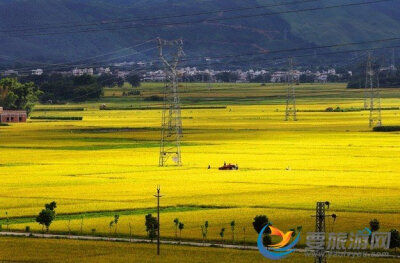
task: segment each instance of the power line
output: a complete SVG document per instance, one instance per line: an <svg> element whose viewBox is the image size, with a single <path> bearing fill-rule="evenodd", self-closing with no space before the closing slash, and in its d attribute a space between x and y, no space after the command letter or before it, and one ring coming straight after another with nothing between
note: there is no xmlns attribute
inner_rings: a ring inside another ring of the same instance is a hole
<svg viewBox="0 0 400 263"><path fill-rule="evenodd" d="M226 55L220 56L209 57L207 56L197 56L197 58L201 58L205 57L215 59L219 59L233 57L247 56L258 55L266 55L275 53L292 52L298 51L313 50L318 49L333 48L357 45L369 44L383 42L388 42L398 40L400 40L400 37L391 37L393 38L380 39L355 42L351 42L335 44L326 45L309 47L284 49L274 50L272 50L267 52L249 53L237 55L233 54ZM188 59L184 60L182 60L183 62L188 61ZM191 61L194 58L196 57L191 57Z"/></svg>
<svg viewBox="0 0 400 263"><path fill-rule="evenodd" d="M267 53L263 52L239 54L230 54L219 56L193 56L186 59L182 59L181 62L185 62L196 61L196 59L200 59L206 57L212 59L236 58L240 57L257 56L266 56L272 54L303 51L320 49L335 48L350 46L363 45L368 44L388 42L400 40L400 37L394 37L390 38L372 40L353 42L342 43L317 46L298 48L283 49L271 50ZM68 63L61 64L49 64L52 66L63 66L64 68L78 66L84 66L88 67L90 65L84 64L72 64ZM377 48L372 48L356 50L350 50L350 52L365 51L365 50L382 49L379 47ZM224 64L227 62L215 62L213 63L207 62L207 65ZM135 46L136 47L153 41L155 39L151 39ZM146 52L155 48L150 48L143 51L135 51L135 53ZM336 51L328 53L321 53L318 55L336 54ZM310 55L297 55L291 57L307 57ZM122 57L127 57L135 54L128 54L130 55L119 56ZM150 63L154 63L159 60L151 60ZM347 51L337 51L337 53L344 53ZM82 59L81 61L88 60L92 58ZM93 65L97 65L102 61L100 61ZM199 65L205 65L203 64L196 64ZM113 58L109 60L117 59ZM253 61L252 59L247 61ZM388 47L382 47L385 48L390 48ZM397 47L396 45L392 47ZM284 56L280 58L285 58ZM265 60L264 58L261 60ZM243 61L246 62L246 60Z"/></svg>
<svg viewBox="0 0 400 263"><path fill-rule="evenodd" d="M204 15L217 14L223 12L225 13L230 12L252 10L257 9L261 9L273 7L277 7L289 5L301 4L320 1L321 0L305 0L301 1L295 1L291 2L268 5L260 5L252 7L235 8L210 11L193 13L189 14L175 15L170 15L150 17L135 18L129 19L124 19L104 20L94 21L87 23L76 24L64 23L56 25L51 24L45 24L39 25L40 27L25 28L19 29L4 30L0 30L0 33L17 32L29 31L36 30L42 30L62 28L69 28L91 26L100 26L112 24L126 23L130 22L141 21L147 21L163 19L190 17ZM49 25L50 26L44 27L45 25Z"/></svg>
<svg viewBox="0 0 400 263"><path fill-rule="evenodd" d="M130 29L137 28L155 27L178 26L198 24L209 22L215 22L227 20L231 20L247 18L251 18L265 16L271 16L275 15L296 13L307 12L346 7L350 7L366 5L379 3L391 1L397 1L395 0L372 0L374 1L361 2L344 4L321 7L308 8L293 10L275 12L256 14L235 16L223 18L203 19L195 21L177 22L167 23L145 24L135 24L130 26L113 28L103 28L101 29L97 28L81 30L74 31L54 32L48 32L31 34L13 35L9 35L9 37L22 37L35 36L56 35L63 34L80 33L84 33L104 31L109 31Z"/></svg>
<svg viewBox="0 0 400 263"><path fill-rule="evenodd" d="M107 53L102 54L91 57L86 58L73 61L74 62L60 63L53 64L47 63L43 63L35 61L27 60L17 60L17 62L26 62L31 64L36 63L40 64L47 65L47 67L43 67L43 69L50 68L48 67L64 68L86 66L87 68L87 64L74 64L72 63L77 63L83 61L91 60L99 57L108 56L108 55L117 53L122 51L131 49L136 48L143 45L151 42L155 40L156 39L151 39L137 45L120 49L118 50ZM147 52L156 49L155 47L152 47L147 49L143 50L140 51L136 50L132 53L115 57L112 57L105 60L96 61L96 63L102 63L120 58L127 57L141 53ZM26 67L22 67L24 68L18 68L14 70L29 69L27 70L32 69L34 68ZM9 60L16 61L15 59L9 58L7 59ZM8 58L4 56L0 56L0 57L4 58Z"/></svg>

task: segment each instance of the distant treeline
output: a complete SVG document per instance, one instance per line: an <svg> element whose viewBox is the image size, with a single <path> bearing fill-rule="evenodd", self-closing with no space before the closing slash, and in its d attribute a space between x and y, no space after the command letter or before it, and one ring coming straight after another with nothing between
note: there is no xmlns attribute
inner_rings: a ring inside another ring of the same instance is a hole
<svg viewBox="0 0 400 263"><path fill-rule="evenodd" d="M372 69L375 73L372 81L375 88L379 83L379 87L388 88L400 88L400 69L392 68L381 69L381 68L377 62L372 62ZM349 79L347 88L356 89L365 88L366 82L366 67L364 64L360 64L352 70L353 74Z"/></svg>
<svg viewBox="0 0 400 263"><path fill-rule="evenodd" d="M38 112L57 111L57 112L62 111L83 111L86 109L82 107L66 107L64 108L36 108L32 111Z"/></svg>
<svg viewBox="0 0 400 263"><path fill-rule="evenodd" d="M75 76L68 76L60 74L52 74L50 75L44 74L40 76L32 75L18 78L21 83L34 83L42 93L39 97L40 102L45 103L61 103L67 101L73 101L77 102L100 98L103 94L103 87L111 87L115 86L122 87L125 81L125 79L111 75L105 74L97 77L89 75ZM137 87L140 85L140 77L135 74L133 74L126 77L126 79L132 86Z"/></svg>
<svg viewBox="0 0 400 263"><path fill-rule="evenodd" d="M30 119L41 120L83 120L83 117L71 117L65 116L67 117L59 116L33 116L35 117L31 117Z"/></svg>

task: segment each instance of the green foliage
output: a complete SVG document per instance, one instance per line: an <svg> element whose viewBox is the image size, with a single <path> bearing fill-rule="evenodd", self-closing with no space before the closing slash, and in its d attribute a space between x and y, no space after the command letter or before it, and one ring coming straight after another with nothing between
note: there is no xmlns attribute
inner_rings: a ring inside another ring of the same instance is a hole
<svg viewBox="0 0 400 263"><path fill-rule="evenodd" d="M208 221L205 221L204 225L201 225L202 236L203 242L206 240L207 240L208 231L209 223Z"/></svg>
<svg viewBox="0 0 400 263"><path fill-rule="evenodd" d="M380 228L380 224L378 220L376 219L374 219L369 222L371 232L375 232L379 230Z"/></svg>
<svg viewBox="0 0 400 263"><path fill-rule="evenodd" d="M173 220L175 227L175 236L176 240L178 236L178 228L180 224L180 222L178 218L176 218Z"/></svg>
<svg viewBox="0 0 400 263"><path fill-rule="evenodd" d="M254 218L253 225L253 226L256 232L259 233L260 233L263 227L269 223L269 220L267 216L263 215L258 215ZM268 229L264 232L267 232L268 234L269 229Z"/></svg>
<svg viewBox="0 0 400 263"><path fill-rule="evenodd" d="M118 77L117 78L114 76L110 74L102 74L101 76L97 77L96 82L97 80L98 85L102 87L113 87L115 86L122 87L124 83L124 81L122 78Z"/></svg>
<svg viewBox="0 0 400 263"><path fill-rule="evenodd" d="M254 218L253 225L253 226L256 232L259 233L261 232L262 228L268 224L269 222L269 220L267 216L263 215L258 215ZM271 244L271 238L269 234L271 233L269 228L268 228L264 231L263 238L263 243L264 245L268 245Z"/></svg>
<svg viewBox="0 0 400 263"><path fill-rule="evenodd" d="M266 234L266 235L263 236L263 242L264 246L271 245L272 243L271 236Z"/></svg>
<svg viewBox="0 0 400 263"><path fill-rule="evenodd" d="M44 227L46 227L46 231L48 232L51 224L55 218L56 216L55 209L57 206L56 207L56 202L52 202L48 204L45 204L45 209L42 210L36 218L36 221Z"/></svg>
<svg viewBox="0 0 400 263"><path fill-rule="evenodd" d="M224 238L225 228L222 228L220 232L220 237L223 239Z"/></svg>
<svg viewBox="0 0 400 263"><path fill-rule="evenodd" d="M238 74L236 72L232 72L224 71L219 73L215 76L218 81L225 82L236 82L239 78Z"/></svg>
<svg viewBox="0 0 400 263"><path fill-rule="evenodd" d="M378 132L387 132L400 131L400 126L378 126L373 128L373 131Z"/></svg>
<svg viewBox="0 0 400 263"><path fill-rule="evenodd" d="M141 84L140 77L139 75L132 73L134 74L131 74L126 77L126 81L134 87L139 87Z"/></svg>
<svg viewBox="0 0 400 263"><path fill-rule="evenodd" d="M53 75L31 76L28 78L20 78L21 82L31 81L37 85L42 93L39 98L42 103L59 103L67 101L74 101L78 102L93 99L97 99L101 97L103 93L103 85L100 84L100 81L94 77L89 75L75 76L64 76L60 74L51 74Z"/></svg>
<svg viewBox="0 0 400 263"><path fill-rule="evenodd" d="M17 36L8 37L7 33L2 33L2 48L1 55L23 59L34 59L44 62L69 62L75 60L81 61L91 55L95 56L130 46L132 39L139 41L152 39L160 35L182 36L186 40L191 40L190 47L191 53L203 56L222 54L237 54L254 53L254 49L262 51L306 46L325 45L332 43L356 42L366 38L366 34L373 34L375 39L387 38L388 32L399 32L400 24L398 20L400 5L395 1L371 5L366 5L361 8L338 8L316 12L301 12L294 15L257 16L236 20L227 20L220 23L203 23L185 27L161 27L156 30L149 28L132 28L128 30L113 30L96 32L96 34L80 34L78 39L75 34L63 34L51 35L51 42L45 37L38 37L28 41ZM0 18L0 23L6 28L16 25L30 28L34 25L70 24L72 19L83 23L112 18L152 17L156 11L158 16L170 16L171 2L174 6L174 15L178 15L225 9L245 7L268 3L268 1L245 1L241 0L200 2L195 0L177 1L154 0L150 1L129 1L125 0L111 1L88 0L84 1L69 0L57 1L5 1L0 1L0 10L7 10ZM267 9L266 13L297 9L295 5ZM128 60L154 59L154 53L150 59L147 52L148 56L141 54L131 55ZM324 2L318 1L301 7L319 7L329 5L330 1ZM321 63L321 56L316 58L308 57L302 59L303 63ZM212 36L213 40L212 44L197 40L200 35ZM212 18L229 16L229 14L222 13L208 16ZM176 19L162 19L163 23L177 22ZM331 55L347 59L348 54ZM126 49L122 55L128 55L133 52ZM104 61L104 57L99 57L97 61ZM370 14L375 14L372 20Z"/></svg>
<svg viewBox="0 0 400 263"><path fill-rule="evenodd" d="M148 214L145 216L145 220L146 232L148 233L148 237L153 241L153 240L157 235L156 233L158 229L158 223L157 218L152 216L152 214Z"/></svg>
<svg viewBox="0 0 400 263"><path fill-rule="evenodd" d="M390 242L390 248L400 248L400 235L399 231L395 230L397 229L394 229L390 230L391 235Z"/></svg>
<svg viewBox="0 0 400 263"><path fill-rule="evenodd" d="M163 101L163 98L161 96L155 95L151 95L153 96L147 97L143 100L148 101Z"/></svg>
<svg viewBox="0 0 400 263"><path fill-rule="evenodd" d="M38 101L38 97L41 93L32 82L22 84L15 79L11 78L5 78L0 80L0 104L4 109L13 110L26 110L28 114L32 111L34 104Z"/></svg>
<svg viewBox="0 0 400 263"><path fill-rule="evenodd" d="M180 221L178 226L179 230L179 241L181 241L182 237L182 231L184 228L184 224L181 222Z"/></svg>

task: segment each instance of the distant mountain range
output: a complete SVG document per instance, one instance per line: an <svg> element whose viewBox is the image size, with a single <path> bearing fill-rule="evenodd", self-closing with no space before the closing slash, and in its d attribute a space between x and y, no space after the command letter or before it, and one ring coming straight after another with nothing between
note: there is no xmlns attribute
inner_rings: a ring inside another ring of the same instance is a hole
<svg viewBox="0 0 400 263"><path fill-rule="evenodd" d="M136 45L159 36L168 39L182 37L185 43L184 48L187 57L210 57L262 52L273 50L286 49L388 38L400 36L400 1L395 0L358 6L334 8L295 13L291 10L310 9L351 3L368 2L372 0L321 0L313 1L301 0L305 3L280 5L284 3L302 2L298 0L214 0L87 0L0 0L0 65L14 66L18 65L38 67L43 63L57 63L74 62L84 64L96 62L147 60L156 58L156 42L148 43L130 49L126 49L104 56L100 55ZM258 55L254 61L245 62L254 58L249 56L229 57L225 61L239 61L235 64L263 63ZM182 16L182 15L230 9L237 9L256 6L271 6L228 12L219 12L194 16ZM317 64L324 60L317 55L327 50L317 50L315 56L301 59L310 64ZM339 57L348 58L348 54L330 56L330 62ZM374 44L382 46L400 43L400 41ZM153 20L149 18L164 16L170 18ZM362 48L369 47L364 45L345 48ZM82 59L96 56L88 62ZM275 56L288 56L287 52ZM135 53L135 51L147 50L143 53ZM244 18L225 19L240 16ZM279 13L274 15L266 14Z"/></svg>

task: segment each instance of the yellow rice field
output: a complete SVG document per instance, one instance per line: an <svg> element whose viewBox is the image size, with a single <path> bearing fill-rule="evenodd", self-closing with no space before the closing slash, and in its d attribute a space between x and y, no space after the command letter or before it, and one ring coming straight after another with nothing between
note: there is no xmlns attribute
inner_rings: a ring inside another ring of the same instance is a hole
<svg viewBox="0 0 400 263"><path fill-rule="evenodd" d="M218 240L221 227L227 227L227 239L231 238L229 221L236 220L236 241L255 241L257 236L251 225L254 215L265 214L282 230L302 225L305 232L313 229L315 202L327 200L331 202L331 212L338 215L337 221L328 223L332 230L351 231L364 228L373 217L379 219L383 230L400 229L400 132L382 133L372 132L368 125L368 111L342 112L323 112L327 107L360 108L363 104L361 91L347 91L344 84L306 85L298 86L298 122L284 122L284 101L285 87L278 85L242 84L216 85L210 93L205 85L197 84L182 87L182 100L184 104L227 106L219 109L182 109L183 126L182 167L158 167L159 142L161 110L99 110L99 105L124 106L160 105L160 102L143 102L143 97L160 93L159 84L146 84L141 87L142 98L119 97L119 90L106 90L104 100L76 105L56 106L37 106L41 108L81 106L87 108L83 112L57 111L34 112L32 116L83 116L83 121L56 121L32 120L27 123L0 127L0 209L4 230L7 211L12 229L23 230L27 224L34 230L41 230L38 224L20 217L34 217L46 202L57 201L57 214L80 214L72 217L70 225L73 232L80 233L81 215L84 219L83 232L107 235L112 214L122 214L118 228L118 234L128 235L130 222L135 236L145 236L144 208L154 208L156 204L154 196L156 185L161 185L163 207L178 207L174 210L163 212L161 216L162 227L161 234L169 238L175 237L173 219L177 217L186 224L181 237L188 239L201 239L200 225L207 219L210 223L210 239ZM382 107L400 107L400 95L389 89L382 92ZM382 110L384 125L400 125L400 110ZM50 231L67 232L68 216L54 222ZM220 171L216 169L225 162L239 165L239 171ZM90 217L87 212L100 212Z"/></svg>

